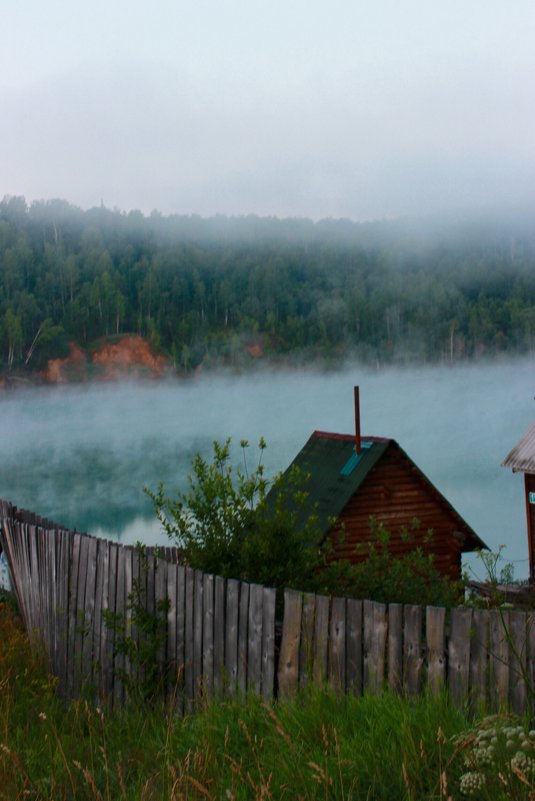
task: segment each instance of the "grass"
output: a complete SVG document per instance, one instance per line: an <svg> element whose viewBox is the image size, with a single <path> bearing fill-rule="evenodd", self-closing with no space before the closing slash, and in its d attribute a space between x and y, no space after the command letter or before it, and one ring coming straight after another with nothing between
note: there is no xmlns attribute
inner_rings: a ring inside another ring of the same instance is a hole
<svg viewBox="0 0 535 801"><path fill-rule="evenodd" d="M252 696L237 702L211 702L194 714L180 719L165 709L133 706L121 711L108 712L85 700L67 703L58 697L54 679L48 675L43 659L32 651L13 607L0 602L0 801L37 800L64 801L173 801L209 799L228 801L267 801L282 799L310 801L427 801L465 798L457 790L464 767L463 756L473 750L473 726L464 711L454 708L447 697L406 699L386 693L376 697L341 697L324 690L312 690L284 703L265 704ZM529 789L519 782L514 795L498 784L498 795L476 797L498 799L529 799Z"/></svg>

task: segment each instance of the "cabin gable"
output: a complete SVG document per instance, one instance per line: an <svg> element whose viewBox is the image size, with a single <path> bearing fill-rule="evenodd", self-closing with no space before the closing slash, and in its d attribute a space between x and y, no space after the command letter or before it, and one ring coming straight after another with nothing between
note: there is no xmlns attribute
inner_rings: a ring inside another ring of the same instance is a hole
<svg viewBox="0 0 535 801"><path fill-rule="evenodd" d="M377 526L382 524L390 535L389 552L398 558L421 546L425 554L433 554L436 566L440 573L454 579L461 578L461 555L465 533L461 531L459 517L397 445L392 440L388 447L340 512L337 522L327 535L332 542L334 555L354 563L362 561L367 558L369 546L374 540L372 532L372 519Z"/></svg>

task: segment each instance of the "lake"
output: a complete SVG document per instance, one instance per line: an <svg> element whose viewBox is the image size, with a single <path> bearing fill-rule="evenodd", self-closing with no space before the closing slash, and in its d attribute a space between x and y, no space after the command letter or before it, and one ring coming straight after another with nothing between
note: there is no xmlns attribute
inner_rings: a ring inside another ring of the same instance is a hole
<svg viewBox="0 0 535 801"><path fill-rule="evenodd" d="M528 570L523 478L499 466L503 459L534 419L535 369L531 359L443 367L370 370L354 364L336 372L322 372L311 369L260 371L243 375L207 374L187 380L139 383L98 384L25 389L0 395L0 496L72 528L129 542L166 543L166 539L152 515L150 502L142 490L146 486L155 489L162 480L170 493L185 487L193 455L197 452L209 456L213 440L232 437L240 459L239 440L248 438L251 465L257 461L256 443L262 435L268 443L263 459L268 476L286 467L314 429L350 433L354 430L353 385L360 385L362 434L393 437L493 550L504 542L506 560L514 563L516 577L527 577Z"/></svg>

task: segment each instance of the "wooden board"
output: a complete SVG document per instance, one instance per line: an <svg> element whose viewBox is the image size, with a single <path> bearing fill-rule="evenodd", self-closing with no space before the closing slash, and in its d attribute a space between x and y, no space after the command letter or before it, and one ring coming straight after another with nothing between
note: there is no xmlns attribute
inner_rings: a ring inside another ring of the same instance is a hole
<svg viewBox="0 0 535 801"><path fill-rule="evenodd" d="M194 597L195 571L190 568L185 568L185 625L184 648L184 683L185 711L189 710L193 701L195 681L194 674Z"/></svg>
<svg viewBox="0 0 535 801"><path fill-rule="evenodd" d="M177 574L178 566L175 564L168 564L167 569L167 593L169 605L167 612L167 679L166 694L169 696L174 694L176 681L177 669L177 660L176 656L177 648Z"/></svg>
<svg viewBox="0 0 535 801"><path fill-rule="evenodd" d="M328 647L329 625L329 598L325 596L317 595L315 603L314 646L313 678L315 683L322 683L327 680L328 672Z"/></svg>
<svg viewBox="0 0 535 801"><path fill-rule="evenodd" d="M222 577L216 576L214 586L214 654L213 658L214 666L214 675L213 690L214 694L217 698L222 697L225 685L225 611L226 590L225 581Z"/></svg>
<svg viewBox="0 0 535 801"><path fill-rule="evenodd" d="M88 692L94 693L93 683L94 643L93 633L95 622L94 616L95 610L98 542L96 538L88 538L87 563L85 581L86 585L85 590L85 601L83 615L84 634L82 644L82 683Z"/></svg>
<svg viewBox="0 0 535 801"><path fill-rule="evenodd" d="M525 612L519 611L509 611L510 653L510 704L512 711L519 715L525 714L527 703L527 688L526 684L527 668L527 653L528 649L527 640L527 617Z"/></svg>
<svg viewBox="0 0 535 801"><path fill-rule="evenodd" d="M282 636L279 660L278 680L279 694L281 698L291 695L297 690L299 677L299 654L301 630L301 620L303 601L303 594L293 590L284 590L284 612Z"/></svg>
<svg viewBox="0 0 535 801"><path fill-rule="evenodd" d="M489 689L488 685L489 673L489 610L474 609L472 615L470 654L470 701L472 709L475 713L485 711L489 698Z"/></svg>
<svg viewBox="0 0 535 801"><path fill-rule="evenodd" d="M71 563L69 593L69 611L68 650L68 665L66 681L67 686L70 690L69 694L74 693L77 685L75 676L76 672L77 659L79 658L79 651L76 647L77 633L77 617L78 609L77 605L78 597L78 581L81 543L82 537L78 534L73 534L73 547L71 555Z"/></svg>
<svg viewBox="0 0 535 801"><path fill-rule="evenodd" d="M363 690L376 695L382 691L385 679L385 653L387 634L387 608L385 604L371 601L363 601Z"/></svg>
<svg viewBox="0 0 535 801"><path fill-rule="evenodd" d="M215 612L214 607L214 576L206 574L203 577L203 645L202 649L203 653L202 680L204 697L212 698L214 690L214 616Z"/></svg>
<svg viewBox="0 0 535 801"><path fill-rule="evenodd" d="M250 591L248 623L247 679L247 690L260 695L262 686L262 635L263 613L263 586L256 584L250 584Z"/></svg>
<svg viewBox="0 0 535 801"><path fill-rule="evenodd" d="M193 642L193 685L194 699L199 700L202 696L203 660L203 622L204 618L203 601L204 586L203 583L203 573L199 570L195 570L194 581Z"/></svg>
<svg viewBox="0 0 535 801"><path fill-rule="evenodd" d="M248 655L248 633L249 615L250 585L243 581L240 586L239 612L238 633L238 662L237 685L239 693L243 695L247 692L247 677L248 667L247 663Z"/></svg>
<svg viewBox="0 0 535 801"><path fill-rule="evenodd" d="M332 599L329 633L328 666L328 675L330 685L338 692L344 693L346 688L346 599L336 597Z"/></svg>
<svg viewBox="0 0 535 801"><path fill-rule="evenodd" d="M261 690L263 698L270 701L274 696L275 688L274 684L275 678L275 620L276 598L276 589L263 587L263 594L262 642L262 685Z"/></svg>
<svg viewBox="0 0 535 801"><path fill-rule="evenodd" d="M429 606L426 609L426 640L427 662L427 682L429 690L431 694L438 694L445 687L446 681L446 668L447 664L446 653L446 634L445 630L446 618L446 611L443 607Z"/></svg>
<svg viewBox="0 0 535 801"><path fill-rule="evenodd" d="M347 670L346 679L348 692L358 695L362 694L362 601L354 599L347 599L347 606L346 639L347 661Z"/></svg>
<svg viewBox="0 0 535 801"><path fill-rule="evenodd" d="M225 670L228 693L235 696L237 689L238 667L238 638L240 582L230 578L227 582L226 595L226 618L225 641Z"/></svg>
<svg viewBox="0 0 535 801"><path fill-rule="evenodd" d="M178 712L184 712L185 682L185 642L186 620L186 568L178 564L177 569L177 588L176 592L177 596L176 611L176 649L175 653L176 669L176 673L174 681L175 705Z"/></svg>
<svg viewBox="0 0 535 801"><path fill-rule="evenodd" d="M490 698L491 708L497 711L506 711L509 703L509 683L510 679L509 658L509 646L507 640L507 630L509 626L509 616L507 611L499 610L490 610L489 614L490 646L489 665L490 683Z"/></svg>
<svg viewBox="0 0 535 801"><path fill-rule="evenodd" d="M125 689L123 676L125 668L125 653L119 650L118 645L120 640L124 644L125 631L124 631L126 607L125 590L125 547L120 544L117 548L117 562L115 578L115 613L117 617L119 629L115 636L113 669L114 673L113 690L113 705L119 707L123 706L125 699Z"/></svg>
<svg viewBox="0 0 535 801"><path fill-rule="evenodd" d="M403 686L403 664L404 660L403 643L403 605L392 603L388 605L388 654L387 658L388 670L388 686L396 692L400 692Z"/></svg>
<svg viewBox="0 0 535 801"><path fill-rule="evenodd" d="M305 687L312 679L313 674L314 652L314 632L315 616L316 596L311 593L305 593L303 597L302 620L299 660L299 681L300 687Z"/></svg>
<svg viewBox="0 0 535 801"><path fill-rule="evenodd" d="M422 654L421 638L422 630L422 607L414 605L405 605L404 610L403 651L403 686L406 693L412 695L418 694L421 688L422 670L423 661Z"/></svg>
<svg viewBox="0 0 535 801"><path fill-rule="evenodd" d="M472 613L472 609L454 608L451 612L450 635L448 645L448 685L451 696L456 704L462 705L468 701L470 673L470 656Z"/></svg>

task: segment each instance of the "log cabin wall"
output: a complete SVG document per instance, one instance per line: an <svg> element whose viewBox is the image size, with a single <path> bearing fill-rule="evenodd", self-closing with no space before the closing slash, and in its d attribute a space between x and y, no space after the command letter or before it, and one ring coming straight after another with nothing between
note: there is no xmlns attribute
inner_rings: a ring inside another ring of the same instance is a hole
<svg viewBox="0 0 535 801"><path fill-rule="evenodd" d="M339 520L344 529L343 538L339 534L339 524L333 529L331 535L335 554L354 563L362 561L366 558L366 549L356 550L357 546L370 542L370 518L374 517L376 524L383 524L391 536L389 547L390 552L399 558L420 544L425 553L435 553L435 565L440 572L454 580L461 578L461 543L457 534L459 526L458 521L447 506L435 494L397 447L392 443L342 511ZM419 524L417 530L413 526L417 518ZM427 533L431 530L433 535L430 541ZM402 532L409 532L409 540Z"/></svg>

